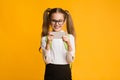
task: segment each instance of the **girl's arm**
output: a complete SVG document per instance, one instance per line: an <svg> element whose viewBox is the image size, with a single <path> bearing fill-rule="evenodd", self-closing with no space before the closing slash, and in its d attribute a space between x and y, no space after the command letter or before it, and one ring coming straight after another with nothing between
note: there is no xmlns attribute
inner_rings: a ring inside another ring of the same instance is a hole
<svg viewBox="0 0 120 80"><path fill-rule="evenodd" d="M46 42L46 47L45 48L46 50L50 50L50 42L52 41L48 40Z"/></svg>
<svg viewBox="0 0 120 80"><path fill-rule="evenodd" d="M66 58L69 64L70 63L74 61L75 53L75 44L73 35L69 35L69 37L67 36L63 36L63 41L65 41L67 43L68 49Z"/></svg>
<svg viewBox="0 0 120 80"><path fill-rule="evenodd" d="M43 58L46 64L50 63L51 61L50 48L50 44L47 39L47 37L43 37L42 40L41 46L43 55Z"/></svg>
<svg viewBox="0 0 120 80"><path fill-rule="evenodd" d="M43 55L45 63L51 63L51 59L50 50L50 44L53 38L53 34L49 34L51 33L49 32L48 36L47 36L43 38L42 39L42 45Z"/></svg>
<svg viewBox="0 0 120 80"><path fill-rule="evenodd" d="M66 40L67 46L68 44L68 49L66 58L69 64L70 63L74 61L75 53L75 46L74 37L71 35L68 36L70 37Z"/></svg>

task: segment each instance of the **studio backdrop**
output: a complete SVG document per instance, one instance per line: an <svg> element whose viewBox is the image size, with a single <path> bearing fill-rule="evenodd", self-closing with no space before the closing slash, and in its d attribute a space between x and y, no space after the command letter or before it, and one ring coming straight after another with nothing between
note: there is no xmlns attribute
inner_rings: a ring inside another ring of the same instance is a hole
<svg viewBox="0 0 120 80"><path fill-rule="evenodd" d="M44 10L48 8L52 8L59 7L64 9L70 11L70 12L72 16L75 28L76 34L76 51L75 60L72 64L72 76L73 80L120 80L120 25L120 1L118 0L0 0L0 80L43 80L44 76L45 65L43 61L42 55L39 51L41 36L41 30L42 26L43 14Z"/></svg>

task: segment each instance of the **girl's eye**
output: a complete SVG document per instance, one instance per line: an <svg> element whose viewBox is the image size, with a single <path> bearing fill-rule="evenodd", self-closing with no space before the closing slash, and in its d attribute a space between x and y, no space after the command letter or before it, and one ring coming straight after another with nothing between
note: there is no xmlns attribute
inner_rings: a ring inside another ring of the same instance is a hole
<svg viewBox="0 0 120 80"><path fill-rule="evenodd" d="M57 24L62 25L64 22L64 20L51 20L52 24L59 23Z"/></svg>

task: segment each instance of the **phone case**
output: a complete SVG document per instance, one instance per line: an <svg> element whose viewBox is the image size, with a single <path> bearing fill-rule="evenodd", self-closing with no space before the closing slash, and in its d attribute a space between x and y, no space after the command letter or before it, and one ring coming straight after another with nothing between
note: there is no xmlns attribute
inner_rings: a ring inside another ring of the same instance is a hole
<svg viewBox="0 0 120 80"><path fill-rule="evenodd" d="M52 32L53 36L54 34L53 38L56 39L61 39L63 35L64 37L66 34L66 32Z"/></svg>

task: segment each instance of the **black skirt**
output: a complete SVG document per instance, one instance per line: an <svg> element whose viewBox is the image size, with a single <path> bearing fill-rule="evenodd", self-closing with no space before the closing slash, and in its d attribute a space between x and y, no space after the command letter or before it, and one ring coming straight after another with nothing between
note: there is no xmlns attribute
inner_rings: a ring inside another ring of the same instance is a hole
<svg viewBox="0 0 120 80"><path fill-rule="evenodd" d="M70 65L69 64L63 65L47 64L46 67L45 73L44 80L72 80L71 73Z"/></svg>

